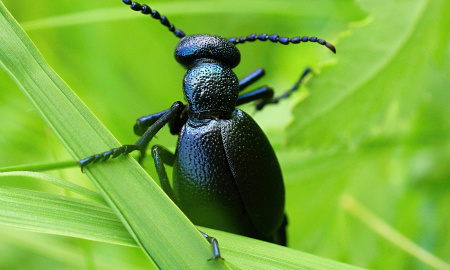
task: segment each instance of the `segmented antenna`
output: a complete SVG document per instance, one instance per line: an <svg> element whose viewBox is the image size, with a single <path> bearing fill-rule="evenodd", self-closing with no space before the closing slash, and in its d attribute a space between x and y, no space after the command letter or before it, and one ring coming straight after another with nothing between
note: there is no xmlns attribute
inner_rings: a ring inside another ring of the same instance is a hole
<svg viewBox="0 0 450 270"><path fill-rule="evenodd" d="M312 37L304 36L302 37L298 36L290 38L286 37L280 37L276 34L272 35L263 34L257 35L252 33L250 36L237 38L235 37L228 38L228 40L235 44L243 43L247 41L252 42L258 40L264 41L269 40L275 43L278 42L284 45L288 45L289 43L296 44L303 42L316 42L322 45L324 45L334 53L336 53L335 47L330 43L322 39L318 39L317 37Z"/></svg>
<svg viewBox="0 0 450 270"><path fill-rule="evenodd" d="M161 24L162 24L169 28L169 32L170 30L175 36L179 38L184 38L185 34L182 30L178 29L176 29L174 25L170 23L168 19L163 15L160 15L158 11L154 10L151 9L148 5L144 4L142 5L136 2L132 2L131 0L122 0L125 4L130 5L131 9L135 11L141 11L141 13L150 15L151 17L155 19L160 20Z"/></svg>

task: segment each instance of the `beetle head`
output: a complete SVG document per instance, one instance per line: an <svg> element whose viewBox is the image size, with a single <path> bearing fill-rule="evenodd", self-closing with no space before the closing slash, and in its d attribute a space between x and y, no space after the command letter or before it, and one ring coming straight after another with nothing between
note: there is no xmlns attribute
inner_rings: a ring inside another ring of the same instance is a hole
<svg viewBox="0 0 450 270"><path fill-rule="evenodd" d="M222 63L230 68L236 67L240 61L240 52L232 42L220 36L204 34L199 34L197 35L192 35L186 36L179 41L175 51L175 57L178 62L184 66L187 67L199 59L213 59Z"/></svg>

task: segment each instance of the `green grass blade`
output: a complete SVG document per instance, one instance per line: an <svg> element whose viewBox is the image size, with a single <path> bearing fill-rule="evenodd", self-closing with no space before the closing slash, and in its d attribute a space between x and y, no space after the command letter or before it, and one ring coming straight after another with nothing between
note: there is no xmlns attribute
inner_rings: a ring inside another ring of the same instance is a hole
<svg viewBox="0 0 450 270"><path fill-rule="evenodd" d="M0 191L0 224L4 226L41 232L76 237L109 243L137 247L136 243L110 208L93 202L34 191L2 187ZM277 245L236 235L206 228L200 229L220 239L220 245L222 254L230 265L245 269L353 269L357 268Z"/></svg>
<svg viewBox="0 0 450 270"><path fill-rule="evenodd" d="M226 264L219 260L212 262L206 261L211 255L211 248L190 222L151 179L145 171L130 156L125 156L113 161L86 169L88 175L138 244L154 262L159 268L184 269L193 268L200 269L215 266L219 268L225 268ZM85 106L65 83L46 63L34 45L0 1L0 45L0 65L13 79L33 104L50 127L74 158L79 159L120 145L100 122L93 116Z"/></svg>
<svg viewBox="0 0 450 270"><path fill-rule="evenodd" d="M78 166L75 161L71 160L66 160L64 161L50 162L35 164L28 164L13 166L4 167L0 168L0 172L22 171L35 171L33 172L42 171L46 171L50 170L63 169Z"/></svg>
<svg viewBox="0 0 450 270"><path fill-rule="evenodd" d="M9 187L0 187L0 223L2 226L44 233L54 234L74 237L129 246L137 246L137 244L123 226L121 222L109 207L97 203L69 197L28 190Z"/></svg>
<svg viewBox="0 0 450 270"><path fill-rule="evenodd" d="M387 223L378 217L363 205L351 195L343 194L341 201L342 207L362 222L364 222L368 227L379 235L413 256L435 269L442 270L446 270L450 269L450 265L444 261L418 245L396 230Z"/></svg>
<svg viewBox="0 0 450 270"><path fill-rule="evenodd" d="M42 263L35 267L23 266L23 264L14 265L10 263L2 264L2 269L15 269L22 266L22 269L84 269L107 270L117 269L136 270L142 270L143 268L134 265L124 260L119 256L97 256L94 265L88 265L86 255L80 251L80 246L68 243L64 237L60 237L56 238L46 234L39 234L31 232L19 231L15 229L2 229L0 232L0 238L3 244L13 249L18 248L22 251L28 251L46 261L50 261L59 262L59 266L51 265L42 266ZM83 245L85 241L74 241L77 242L84 242L78 244ZM7 252L1 255L8 256ZM145 269L150 269L151 265L147 264L149 267Z"/></svg>
<svg viewBox="0 0 450 270"><path fill-rule="evenodd" d="M54 185L81 195L94 201L102 204L107 205L103 197L96 192L92 191L88 189L75 184L69 182L54 176L42 173L26 171L16 171L14 172L8 172L0 173L0 179L4 177L13 176L22 176L41 180L46 181Z"/></svg>

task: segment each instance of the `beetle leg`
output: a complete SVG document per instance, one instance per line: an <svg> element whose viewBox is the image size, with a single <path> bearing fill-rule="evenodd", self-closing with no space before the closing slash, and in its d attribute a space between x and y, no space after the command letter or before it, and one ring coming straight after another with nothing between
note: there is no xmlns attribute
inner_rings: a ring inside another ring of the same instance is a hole
<svg viewBox="0 0 450 270"><path fill-rule="evenodd" d="M166 172L164 164L172 166L175 160L175 155L165 148L159 145L154 145L152 148L152 155L154 159L156 169L159 179L162 188L166 194L170 197L173 202L178 205L178 201L176 197L170 184L169 179Z"/></svg>
<svg viewBox="0 0 450 270"><path fill-rule="evenodd" d="M264 69L260 68L258 68L249 74L244 77L243 79L239 80L239 91L241 91L245 89L247 87L252 84L265 75L265 73Z"/></svg>
<svg viewBox="0 0 450 270"><path fill-rule="evenodd" d="M152 125L163 115L169 111L169 109L163 111L144 116L141 117L136 120L136 124L134 126L134 133L139 136L142 136L148 128Z"/></svg>
<svg viewBox="0 0 450 270"><path fill-rule="evenodd" d="M270 100L272 99L274 94L273 89L270 88L266 86L262 86L264 87L259 88L247 93L243 94L239 96L237 101L236 106L244 104L253 101L258 100L267 101L265 100Z"/></svg>
<svg viewBox="0 0 450 270"><path fill-rule="evenodd" d="M174 117L170 120L168 124L170 131L171 134L174 135L179 135L180 132L182 128L186 123L188 118L188 113L187 106L183 104L183 107L180 111L179 115Z"/></svg>
<svg viewBox="0 0 450 270"><path fill-rule="evenodd" d="M119 156L120 155L124 155L139 149L139 147L135 145L123 145L123 146L106 151L102 153L93 155L78 161L77 163L80 165L82 173L85 166L91 163L96 163L100 161L105 161L109 159L111 156L111 158L115 158Z"/></svg>
<svg viewBox="0 0 450 270"><path fill-rule="evenodd" d="M275 98L265 99L261 100L260 102L256 104L256 109L259 110L263 109L264 106L268 104L275 104L279 102L279 100L281 100L289 97L293 92L297 90L302 83L304 79L312 70L308 67L303 71L303 72L299 79L298 80L292 87L292 88L287 91L280 96Z"/></svg>
<svg viewBox="0 0 450 270"><path fill-rule="evenodd" d="M140 162L145 155L145 151L147 146L150 141L163 126L168 123L171 119L175 117L179 117L185 106L180 102L175 102L168 111L164 114L152 125L151 125L138 141L133 145L124 145L120 147L112 149L108 151L85 158L77 162L80 166L82 171L85 166L91 163L95 163L101 161L105 161L111 158L115 158L121 155L124 155L132 152L138 149L141 153Z"/></svg>
<svg viewBox="0 0 450 270"><path fill-rule="evenodd" d="M166 194L170 197L173 202L178 205L178 201L174 193L169 181L165 168L164 164L171 166L173 166L175 159L175 155L165 148L159 145L154 145L152 148L152 155L154 159L156 169L162 188ZM219 246L218 245L218 241L213 237L211 237L201 231L199 231L212 247L213 256L208 260L214 260L218 258L223 259L220 254Z"/></svg>
<svg viewBox="0 0 450 270"><path fill-rule="evenodd" d="M209 261L214 260L218 258L223 259L221 256L218 242L216 238L210 236L199 230L199 231L205 239L209 242L212 247L213 256L209 259Z"/></svg>
<svg viewBox="0 0 450 270"><path fill-rule="evenodd" d="M159 118L170 110L171 109L168 109L163 111L144 116L141 117L136 120L136 124L134 126L134 133L139 136L142 136L148 128L156 122ZM168 123L171 133L174 135L178 134L181 129L181 128L185 123L186 121L185 116L188 112L184 113L184 110L181 112L179 117L175 117Z"/></svg>

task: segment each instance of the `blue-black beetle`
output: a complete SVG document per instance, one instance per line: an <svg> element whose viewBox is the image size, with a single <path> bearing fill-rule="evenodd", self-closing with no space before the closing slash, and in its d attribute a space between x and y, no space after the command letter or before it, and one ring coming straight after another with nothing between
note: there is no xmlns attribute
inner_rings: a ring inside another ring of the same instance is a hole
<svg viewBox="0 0 450 270"><path fill-rule="evenodd" d="M175 51L175 59L187 69L183 84L184 96L188 104L177 101L167 110L139 118L134 128L135 134L142 136L134 145L125 145L78 161L81 168L93 162L104 161L136 150L141 152L140 161L144 158L146 149L150 141L163 126L168 124L172 134L179 136L175 154L159 145L152 146L152 154L162 188L166 193L195 224L243 235L279 244L286 245L286 231L287 219L284 211L285 193L281 170L273 149L264 133L252 118L235 106L257 100L256 109L260 110L266 105L287 97L298 88L303 79L310 70L306 69L296 84L282 96L274 98L273 90L267 87L262 87L242 95L238 94L265 74L261 67L239 81L232 69L240 63L240 53L235 44L259 40L277 42L284 44L306 42L317 42L335 52L334 45L315 37L299 37L287 38L276 35L254 34L244 37L227 39L221 36L204 34L187 36L181 31L169 23L168 19L149 7L129 0L122 0L133 10L148 14L170 29L180 40ZM220 257L217 241L213 238L203 234L213 246L213 258ZM169 182L164 164L173 166L173 190Z"/></svg>

